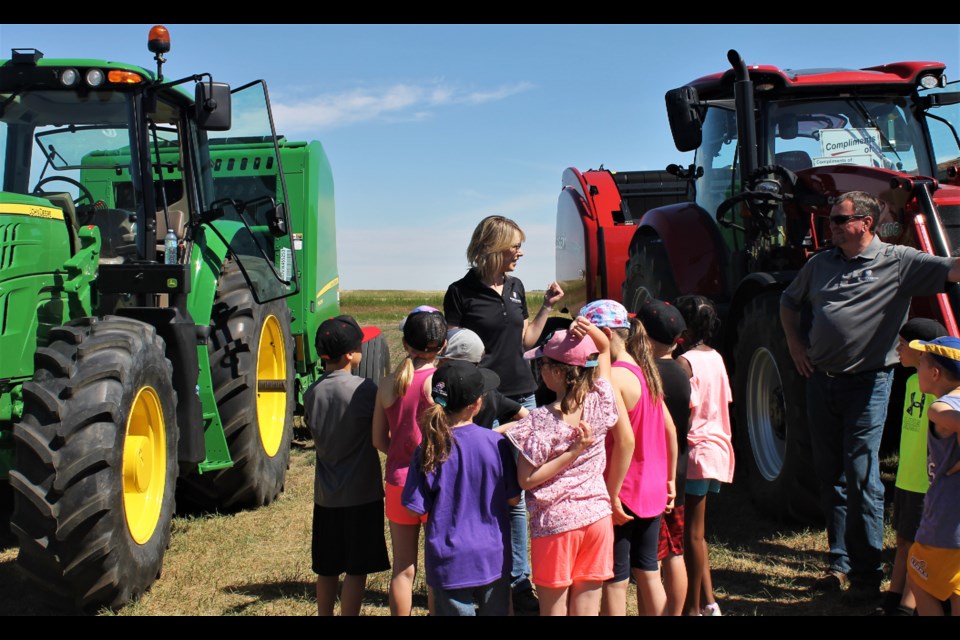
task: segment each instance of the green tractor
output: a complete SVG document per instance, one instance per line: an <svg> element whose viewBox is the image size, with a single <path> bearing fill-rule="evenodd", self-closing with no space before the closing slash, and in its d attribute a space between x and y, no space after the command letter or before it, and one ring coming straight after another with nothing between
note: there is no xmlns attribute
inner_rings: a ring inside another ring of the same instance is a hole
<svg viewBox="0 0 960 640"><path fill-rule="evenodd" d="M205 73L167 82L161 72L170 39L164 27L153 28L148 45L158 63L156 72L125 64L85 59L44 59L39 51L22 48L0 64L0 411L0 481L9 483L15 498L10 525L19 540L18 564L51 601L84 609L122 605L143 593L160 574L176 503L206 510L232 510L269 504L284 489L294 417L304 391L321 373L313 339L320 321L339 312L332 176L320 143L291 143L275 134L266 83L258 80L234 90ZM367 344L363 375L378 378L390 364L383 338Z"/></svg>

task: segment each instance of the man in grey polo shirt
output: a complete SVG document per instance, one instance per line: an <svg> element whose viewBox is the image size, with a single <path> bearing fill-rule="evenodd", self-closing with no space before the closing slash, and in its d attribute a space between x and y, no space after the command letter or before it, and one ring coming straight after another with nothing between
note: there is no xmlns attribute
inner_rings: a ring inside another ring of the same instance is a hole
<svg viewBox="0 0 960 640"><path fill-rule="evenodd" d="M948 281L960 282L960 260L933 256L908 247L883 243L873 234L880 212L880 201L865 192L846 192L831 210L830 227L834 248L811 257L781 296L781 319L792 358L800 374L808 378L806 390L814 469L820 485L830 550L830 567L815 585L820 590L838 590L850 583L849 598L858 599L876 598L882 576L881 555L883 540L883 486L880 480L878 454L889 398L898 332L907 318L911 297L941 293ZM800 310L808 304L812 312L812 325L808 335L801 334Z"/></svg>

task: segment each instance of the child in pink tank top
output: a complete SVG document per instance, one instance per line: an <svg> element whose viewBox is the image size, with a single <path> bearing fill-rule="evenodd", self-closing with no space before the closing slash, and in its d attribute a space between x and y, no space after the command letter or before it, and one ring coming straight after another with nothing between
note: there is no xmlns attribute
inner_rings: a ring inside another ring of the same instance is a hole
<svg viewBox="0 0 960 640"><path fill-rule="evenodd" d="M609 437L607 444L607 486L612 488L621 476L622 482L614 500L614 578L603 585L602 612L607 615L626 615L626 592L631 571L636 579L638 609L641 615L664 615L667 596L661 581L657 555L661 517L665 510L672 508L675 495L675 474L677 454L676 432L673 422L665 408L661 382L645 329L637 319L630 319L624 305L612 300L598 300L585 306L579 313L602 329L611 341L612 379L614 388L627 411L634 442L632 455L614 447Z"/></svg>
<svg viewBox="0 0 960 640"><path fill-rule="evenodd" d="M442 314L434 308L423 306L413 310L402 322L403 342L407 355L390 376L384 379L379 388L373 419L373 445L386 455L385 492L385 511L389 521L393 554L392 575L389 590L391 615L411 615L413 583L416 575L420 527L425 518L415 518L401 505L401 496L411 459L422 438L418 420L420 412L433 403L430 394L430 384L437 356L445 343L447 324Z"/></svg>

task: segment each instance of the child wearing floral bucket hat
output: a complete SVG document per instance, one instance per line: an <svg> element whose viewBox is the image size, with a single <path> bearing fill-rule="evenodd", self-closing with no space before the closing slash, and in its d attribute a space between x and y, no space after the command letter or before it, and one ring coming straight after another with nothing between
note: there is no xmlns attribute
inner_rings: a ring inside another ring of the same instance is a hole
<svg viewBox="0 0 960 640"><path fill-rule="evenodd" d="M924 499L923 515L908 557L908 577L913 586L917 602L916 610L921 615L943 615L941 601L949 601L952 616L960 616L960 511L956 508L960 499L960 406L960 338L946 336L927 341L914 340L909 343L910 348L923 352L917 368L920 391L938 396L928 409L929 426L927 443L928 469L930 485Z"/></svg>
<svg viewBox="0 0 960 640"><path fill-rule="evenodd" d="M614 534L614 578L603 585L602 611L607 615L626 615L626 599L628 580L632 574L636 581L638 610L644 615L664 615L668 599L661 579L658 558L658 544L662 518L666 510L671 510L676 496L675 477L677 458L676 429L665 404L663 389L647 331L637 318L631 318L623 305L613 300L602 299L589 303L579 313L601 328L610 339L611 347L613 388L626 409L633 445L632 451L619 447L608 436L606 477L613 504Z"/></svg>
<svg viewBox="0 0 960 640"><path fill-rule="evenodd" d="M539 358L543 383L558 395L555 402L538 408L507 430L505 435L519 449L518 472L520 486L527 491L527 507L530 515L533 580L538 590L541 615L598 615L602 583L613 576L613 534L611 502L603 476L606 460L604 441L607 434L625 414L619 406L610 381L610 342L603 332L585 318L577 317L569 329L555 332L542 347L524 353L526 359ZM624 417L622 430L630 430Z"/></svg>

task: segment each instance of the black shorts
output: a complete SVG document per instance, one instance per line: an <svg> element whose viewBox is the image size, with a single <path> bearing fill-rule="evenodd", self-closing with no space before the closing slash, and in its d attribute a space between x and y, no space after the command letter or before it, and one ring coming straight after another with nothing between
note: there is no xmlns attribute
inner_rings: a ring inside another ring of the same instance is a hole
<svg viewBox="0 0 960 640"><path fill-rule="evenodd" d="M895 488L894 504L892 524L898 536L903 539L913 542L922 517L925 494L910 491L899 488Z"/></svg>
<svg viewBox="0 0 960 640"><path fill-rule="evenodd" d="M640 518L635 516L625 505L624 512L635 518L621 526L614 526L614 577L608 582L620 582L629 579L631 568L647 571L658 571L658 545L662 514L652 518Z"/></svg>
<svg viewBox="0 0 960 640"><path fill-rule="evenodd" d="M351 575L365 575L390 569L384 534L384 503L381 499L370 503L347 507L325 507L314 505L312 540L312 569L319 576L338 576L344 573Z"/></svg>

